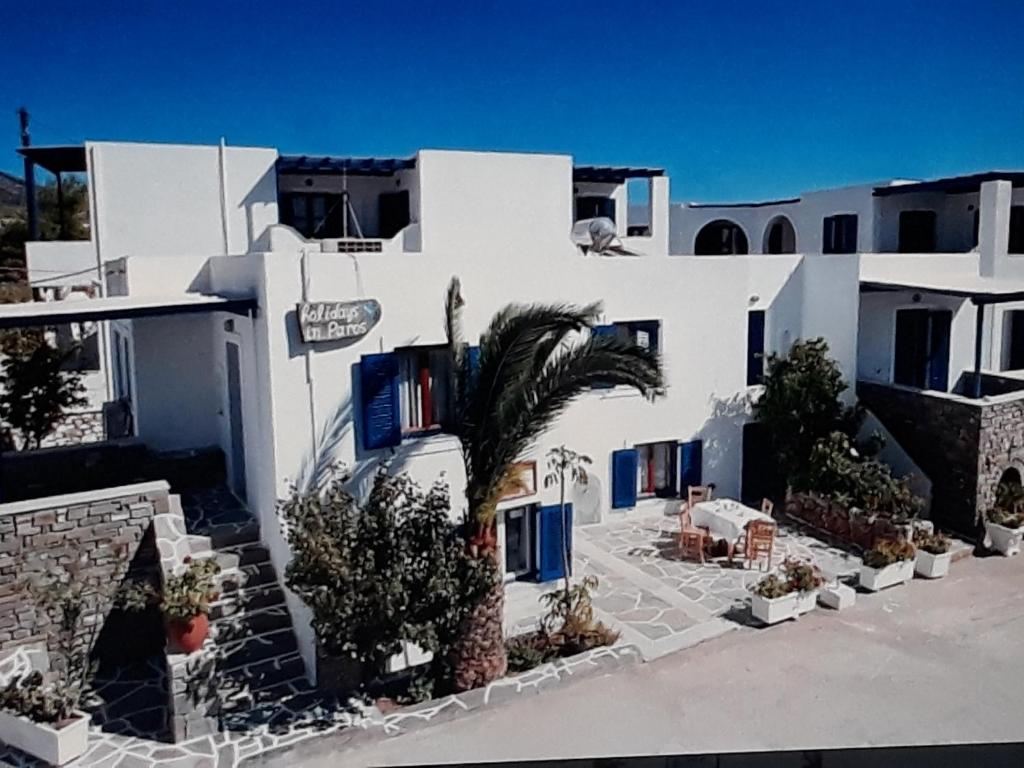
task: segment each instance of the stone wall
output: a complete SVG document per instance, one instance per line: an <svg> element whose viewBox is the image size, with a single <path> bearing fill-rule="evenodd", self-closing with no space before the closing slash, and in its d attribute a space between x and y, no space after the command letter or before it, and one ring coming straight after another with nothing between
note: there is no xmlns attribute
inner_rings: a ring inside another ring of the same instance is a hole
<svg viewBox="0 0 1024 768"><path fill-rule="evenodd" d="M102 410L73 412L66 415L54 431L42 441L41 448L77 445L102 441L105 437Z"/></svg>
<svg viewBox="0 0 1024 768"><path fill-rule="evenodd" d="M150 526L153 516L166 511L168 506L168 484L157 481L134 485L4 504L0 504L0 658L20 646L53 646L52 628L53 618L44 611L26 588L26 582L36 578L50 578L68 573L79 584L109 585L121 583ZM111 609L110 599L96 601L92 614L83 617L83 624L101 623Z"/></svg>
<svg viewBox="0 0 1024 768"><path fill-rule="evenodd" d="M983 406L977 470L977 504L981 513L989 510L994 503L996 487L1005 470L1013 466L1024 478L1024 395L1010 399L1003 397L993 399L998 401Z"/></svg>
<svg viewBox="0 0 1024 768"><path fill-rule="evenodd" d="M975 400L951 394L924 392L910 388L862 381L857 384L857 393L862 403L873 412L932 482L931 517L942 526L971 537L977 532L979 513L991 504L998 479L1008 466L1015 466L1024 471L1024 391Z"/></svg>

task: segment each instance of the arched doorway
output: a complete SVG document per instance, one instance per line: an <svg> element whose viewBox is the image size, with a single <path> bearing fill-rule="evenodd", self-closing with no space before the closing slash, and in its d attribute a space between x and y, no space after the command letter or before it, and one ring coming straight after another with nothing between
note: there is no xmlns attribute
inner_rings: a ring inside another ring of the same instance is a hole
<svg viewBox="0 0 1024 768"><path fill-rule="evenodd" d="M746 234L740 226L733 221L722 219L710 222L700 229L695 239L694 250L694 255L740 255L748 253L748 242Z"/></svg>
<svg viewBox="0 0 1024 768"><path fill-rule="evenodd" d="M794 228L788 217L780 215L772 219L766 227L764 235L763 252L767 254L796 254L796 237Z"/></svg>

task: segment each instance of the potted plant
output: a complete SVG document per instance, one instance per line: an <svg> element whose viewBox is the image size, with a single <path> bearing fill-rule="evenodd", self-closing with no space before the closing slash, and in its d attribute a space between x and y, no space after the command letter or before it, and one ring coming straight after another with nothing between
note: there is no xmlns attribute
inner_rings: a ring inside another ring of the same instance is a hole
<svg viewBox="0 0 1024 768"><path fill-rule="evenodd" d="M912 580L914 572L915 548L910 542L903 540L879 540L873 547L864 553L859 579L860 585L870 591L876 591Z"/></svg>
<svg viewBox="0 0 1024 768"><path fill-rule="evenodd" d="M796 560L786 560L782 566L783 571L790 588L796 595L796 605L795 610L797 617L812 610L816 607L820 589L823 585L825 580L819 568L813 564Z"/></svg>
<svg viewBox="0 0 1024 768"><path fill-rule="evenodd" d="M194 560L188 555L182 560L186 567L184 572L168 577L160 590L154 589L151 584L138 583L127 585L122 591L120 598L125 608L131 610L141 610L154 602L158 604L163 615L166 627L169 653L191 653L200 649L209 633L209 618L210 604L220 596L214 589L214 577L220 573L220 567L213 558Z"/></svg>
<svg viewBox="0 0 1024 768"><path fill-rule="evenodd" d="M919 529L915 537L916 556L914 569L916 574L929 579L940 578L948 574L952 558L951 546L952 542L949 537L937 532L930 533Z"/></svg>
<svg viewBox="0 0 1024 768"><path fill-rule="evenodd" d="M751 607L753 616L764 624L771 625L795 617L798 594L793 589L790 583L775 574L768 574L757 583L752 589L752 600Z"/></svg>
<svg viewBox="0 0 1024 768"><path fill-rule="evenodd" d="M67 680L58 680L47 684L42 672L34 671L22 677L14 677L0 692L0 740L52 765L62 765L82 755L87 749L89 716L77 708L82 694L81 687Z"/></svg>
<svg viewBox="0 0 1024 768"><path fill-rule="evenodd" d="M1018 512L1012 512L1002 507L997 506L986 515L985 526L986 532L991 543L991 547L1005 556L1012 556L1019 553L1024 535L1024 517Z"/></svg>

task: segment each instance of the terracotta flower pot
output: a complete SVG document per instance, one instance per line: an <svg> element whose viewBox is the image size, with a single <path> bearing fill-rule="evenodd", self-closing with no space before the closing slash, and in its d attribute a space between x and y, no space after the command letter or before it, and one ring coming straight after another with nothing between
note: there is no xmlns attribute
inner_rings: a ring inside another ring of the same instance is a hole
<svg viewBox="0 0 1024 768"><path fill-rule="evenodd" d="M209 620L207 615L200 614L187 621L173 620L167 621L167 631L169 650L173 653L192 653L200 649L209 633Z"/></svg>

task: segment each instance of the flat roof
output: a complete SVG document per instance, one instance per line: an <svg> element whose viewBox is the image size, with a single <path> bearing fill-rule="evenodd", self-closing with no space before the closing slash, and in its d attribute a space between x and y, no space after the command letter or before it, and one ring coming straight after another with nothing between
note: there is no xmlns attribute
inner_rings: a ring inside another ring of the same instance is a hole
<svg viewBox="0 0 1024 768"><path fill-rule="evenodd" d="M794 204L800 202L801 197L755 202L719 203L691 203L686 206L693 209L713 208L723 208L727 209L740 208L756 208L770 206Z"/></svg>
<svg viewBox="0 0 1024 768"><path fill-rule="evenodd" d="M34 146L17 148L17 152L39 166L55 174L66 172L86 172L87 168L85 146L81 145L64 145L62 146Z"/></svg>
<svg viewBox="0 0 1024 768"><path fill-rule="evenodd" d="M1024 281L1010 279L963 275L959 276L914 278L904 275L889 278L878 276L862 277L860 283L862 291L905 291L926 292L962 298L969 298L976 304L990 304L1024 300Z"/></svg>
<svg viewBox="0 0 1024 768"><path fill-rule="evenodd" d="M1002 180L1010 181L1013 187L1024 187L1024 171L989 171L984 172L909 183L901 183L875 187L873 195L881 197L924 192L938 192L952 194L975 192L980 189L981 184L989 181Z"/></svg>
<svg viewBox="0 0 1024 768"><path fill-rule="evenodd" d="M658 168L617 166L574 166L573 171L573 181L578 182L611 183L622 183L631 178L647 178L664 176L664 169Z"/></svg>
<svg viewBox="0 0 1024 768"><path fill-rule="evenodd" d="M245 314L256 310L258 301L253 297L231 297L203 294L186 294L170 297L150 297L118 296L76 300L40 301L0 304L0 328L10 328L57 325L64 323L163 316L218 311Z"/></svg>
<svg viewBox="0 0 1024 768"><path fill-rule="evenodd" d="M416 162L415 158L367 158L293 155L279 156L276 165L278 174L343 174L355 176L391 176L397 171L415 168Z"/></svg>

